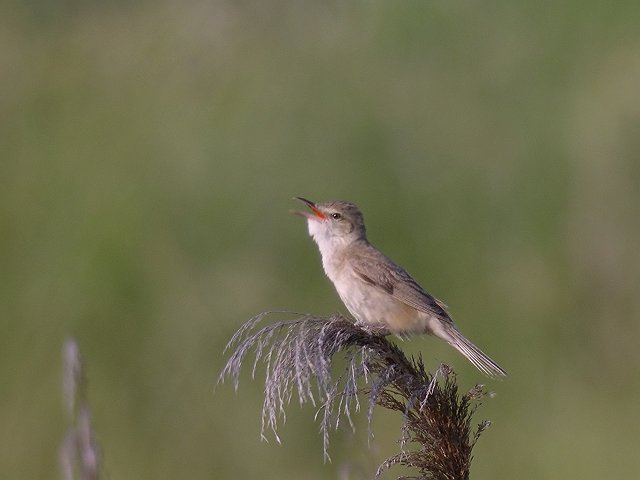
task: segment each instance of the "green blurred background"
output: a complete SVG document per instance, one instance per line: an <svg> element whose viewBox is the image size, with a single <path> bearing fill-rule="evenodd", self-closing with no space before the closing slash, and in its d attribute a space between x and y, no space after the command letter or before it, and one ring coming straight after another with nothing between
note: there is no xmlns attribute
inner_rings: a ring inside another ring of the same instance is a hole
<svg viewBox="0 0 640 480"><path fill-rule="evenodd" d="M382 459L397 452L401 418L377 411L368 448L365 414L358 414L356 434L342 429L331 438L332 463L324 464L314 408L293 403L281 432L283 445L260 442L261 375L253 382L247 368L236 395L229 383L213 392L226 341L247 318L266 309L284 309L325 314L344 309L321 271L319 256L301 219L288 215L293 196L356 201L364 211L372 242L406 267L428 290L448 303L461 329L512 373L508 381L488 383L498 396L485 401L475 418L494 421L476 448L472 478L565 479L633 478L640 469L637 452L640 435L640 294L640 3L596 1L212 2L5 1L0 8L0 359L0 478L47 479L58 477L57 452L67 425L61 393L61 351L64 338L76 336L86 359L95 427L104 455L104 474L108 479L243 478L284 479L369 479ZM453 350L429 337L403 343L409 353L422 353L431 369L444 360L455 367L462 389L484 380Z"/></svg>

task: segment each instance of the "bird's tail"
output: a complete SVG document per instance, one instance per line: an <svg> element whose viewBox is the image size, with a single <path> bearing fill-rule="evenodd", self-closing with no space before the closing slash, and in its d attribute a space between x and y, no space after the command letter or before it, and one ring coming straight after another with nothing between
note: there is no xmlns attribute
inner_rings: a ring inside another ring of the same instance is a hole
<svg viewBox="0 0 640 480"><path fill-rule="evenodd" d="M447 332L452 339L448 339L449 343L470 361L476 368L489 377L502 377L507 376L507 372L502 368L493 360L466 338L454 327L447 329Z"/></svg>

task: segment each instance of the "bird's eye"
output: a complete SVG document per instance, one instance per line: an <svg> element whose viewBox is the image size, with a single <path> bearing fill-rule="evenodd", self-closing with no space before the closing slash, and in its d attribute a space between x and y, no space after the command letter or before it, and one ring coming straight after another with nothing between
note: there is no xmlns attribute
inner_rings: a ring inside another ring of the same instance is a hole
<svg viewBox="0 0 640 480"><path fill-rule="evenodd" d="M331 216L333 219L338 220L342 219L342 215L341 214L336 212L337 213L332 213Z"/></svg>

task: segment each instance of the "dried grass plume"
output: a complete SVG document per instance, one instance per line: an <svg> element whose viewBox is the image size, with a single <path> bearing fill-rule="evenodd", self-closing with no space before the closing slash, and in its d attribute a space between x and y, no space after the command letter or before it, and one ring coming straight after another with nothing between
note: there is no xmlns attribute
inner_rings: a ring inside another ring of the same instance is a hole
<svg viewBox="0 0 640 480"><path fill-rule="evenodd" d="M262 438L270 429L278 442L277 425L286 418L286 408L295 397L301 404L310 403L318 409L323 437L324 457L329 460L329 432L345 422L354 428L352 417L364 404L370 426L375 405L399 412L402 416L401 452L387 459L378 469L377 476L394 465L402 465L415 469L419 475L414 478L441 480L468 479L474 444L489 424L485 420L472 429L471 420L479 401L486 393L480 384L465 394L459 394L454 372L443 363L433 375L426 371L421 358L409 358L392 342L383 336L358 326L341 316L321 317L310 315L298 315L294 318L260 326L261 322L270 314L286 312L265 312L249 320L236 332L227 345L230 356L219 377L219 383L230 377L237 391L242 366L253 351L252 374L254 379L259 363L265 367L265 395L262 412ZM337 353L344 357L344 369L336 373L332 365Z"/></svg>
<svg viewBox="0 0 640 480"><path fill-rule="evenodd" d="M100 451L92 425L90 404L87 399L87 382L82 359L78 345L75 339L68 339L65 343L63 349L63 395L70 425L59 450L61 471L63 480L98 480L100 476L100 464L101 458Z"/></svg>

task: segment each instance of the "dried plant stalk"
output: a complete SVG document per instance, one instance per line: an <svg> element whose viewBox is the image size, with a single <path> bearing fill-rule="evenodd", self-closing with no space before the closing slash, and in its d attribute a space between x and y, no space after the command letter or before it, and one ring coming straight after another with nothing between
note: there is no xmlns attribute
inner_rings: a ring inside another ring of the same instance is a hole
<svg viewBox="0 0 640 480"><path fill-rule="evenodd" d="M63 390L65 407L70 418L70 425L60 448L60 462L63 480L98 480L100 472L100 452L92 425L91 418L91 412L86 393L86 378L84 372L82 360L77 342L73 339L69 339L65 343L63 350Z"/></svg>
<svg viewBox="0 0 640 480"><path fill-rule="evenodd" d="M357 325L339 315L328 317L300 315L291 320L283 320L258 328L261 321L269 314L282 312L264 312L246 322L235 334L227 345L226 350L234 349L219 377L219 383L229 376L237 390L241 368L250 352L254 351L252 373L254 378L259 362L264 364L266 372L261 434L264 439L266 430L271 430L278 441L277 429L278 421L286 419L286 407L296 395L301 405L308 402L319 408L324 455L328 460L329 432L339 427L342 418L353 428L352 412L360 409L360 393L368 398L367 415L370 428L375 405L400 412L403 416L400 453L387 459L378 469L377 475L397 464L414 468L419 472L418 478L439 480L468 479L473 448L478 438L490 422L482 422L472 432L471 420L478 402L486 393L480 384L466 394L459 395L454 372L443 363L434 375L426 371L421 358L409 358L392 342L382 335ZM345 369L335 377L332 372L332 362L336 353L344 354Z"/></svg>

